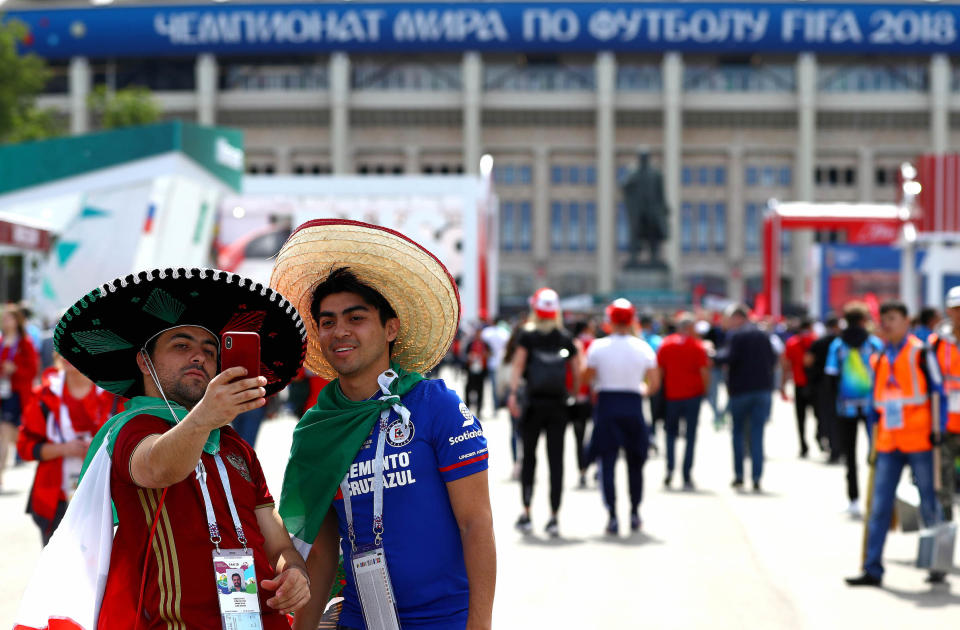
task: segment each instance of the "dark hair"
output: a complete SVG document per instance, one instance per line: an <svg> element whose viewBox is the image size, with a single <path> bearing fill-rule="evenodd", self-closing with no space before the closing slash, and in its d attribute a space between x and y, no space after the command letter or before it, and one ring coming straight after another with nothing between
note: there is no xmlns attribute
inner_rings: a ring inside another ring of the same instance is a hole
<svg viewBox="0 0 960 630"><path fill-rule="evenodd" d="M350 293L359 296L364 303L376 309L382 326L386 325L387 321L398 317L394 309L384 297L379 292L360 281L354 273L350 271L348 267L339 267L330 272L328 276L315 288L311 302L310 313L315 323L319 324L318 317L322 301L330 295L341 293ZM392 355L395 340L389 342L389 351Z"/></svg>
<svg viewBox="0 0 960 630"><path fill-rule="evenodd" d="M899 312L902 316L907 317L908 315L908 310L906 305L902 301L896 300L891 300L883 303L880 307L879 313L883 315L894 311Z"/></svg>
<svg viewBox="0 0 960 630"><path fill-rule="evenodd" d="M800 319L799 324L799 330L807 330L812 327L813 321L809 316L805 316Z"/></svg>
<svg viewBox="0 0 960 630"><path fill-rule="evenodd" d="M927 327L939 317L938 309L928 306L921 309L918 318L921 324Z"/></svg>
<svg viewBox="0 0 960 630"><path fill-rule="evenodd" d="M861 326L868 316L866 308L859 303L852 303L845 308L843 317L846 322L848 327Z"/></svg>
<svg viewBox="0 0 960 630"><path fill-rule="evenodd" d="M16 303L8 303L3 306L2 314L10 313L13 317L16 323L17 333L22 339L26 334L25 323L26 319L22 310Z"/></svg>
<svg viewBox="0 0 960 630"><path fill-rule="evenodd" d="M837 316L830 314L826 319L824 323L827 328L834 328L839 326L839 320Z"/></svg>
<svg viewBox="0 0 960 630"><path fill-rule="evenodd" d="M386 299L374 289L360 281L354 273L350 271L348 267L341 267L335 269L315 288L310 309L311 316L318 324L318 315L321 303L327 296L338 293L351 293L359 296L367 305L375 308L379 314L381 324L385 325L389 319L398 318L397 314Z"/></svg>

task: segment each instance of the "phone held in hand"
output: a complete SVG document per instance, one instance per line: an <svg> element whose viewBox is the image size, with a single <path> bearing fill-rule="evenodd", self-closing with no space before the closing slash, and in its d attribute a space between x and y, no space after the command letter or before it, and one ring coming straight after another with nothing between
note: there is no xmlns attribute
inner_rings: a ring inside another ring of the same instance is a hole
<svg viewBox="0 0 960 630"><path fill-rule="evenodd" d="M246 368L247 372L245 379L256 377L260 375L260 338L258 333L250 332L228 331L221 336L221 371L234 367L240 366Z"/></svg>

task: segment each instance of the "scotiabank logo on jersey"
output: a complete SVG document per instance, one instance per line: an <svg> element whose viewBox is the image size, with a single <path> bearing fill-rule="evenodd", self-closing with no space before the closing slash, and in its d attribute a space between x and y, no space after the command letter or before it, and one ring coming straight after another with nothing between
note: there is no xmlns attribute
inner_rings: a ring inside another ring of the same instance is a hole
<svg viewBox="0 0 960 630"><path fill-rule="evenodd" d="M448 438L449 444L453 446L474 438L483 437L483 430L481 428L465 431L457 436Z"/></svg>

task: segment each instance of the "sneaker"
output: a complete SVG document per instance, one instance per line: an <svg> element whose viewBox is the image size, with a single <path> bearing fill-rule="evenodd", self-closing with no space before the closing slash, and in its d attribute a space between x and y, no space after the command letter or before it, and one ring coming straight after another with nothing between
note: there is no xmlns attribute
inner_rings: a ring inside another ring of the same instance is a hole
<svg viewBox="0 0 960 630"><path fill-rule="evenodd" d="M931 584L941 584L946 582L946 573L942 571L930 571L925 581L926 583Z"/></svg>
<svg viewBox="0 0 960 630"><path fill-rule="evenodd" d="M632 513L630 519L630 528L632 532L637 532L641 527L642 523L641 519L637 513Z"/></svg>
<svg viewBox="0 0 960 630"><path fill-rule="evenodd" d="M672 480L672 473L669 473L665 476L663 484L665 488L669 488L671 484Z"/></svg>
<svg viewBox="0 0 960 630"><path fill-rule="evenodd" d="M856 577L846 578L844 579L848 586L872 586L877 587L881 586L882 579L879 577L872 576L866 572L861 575Z"/></svg>
<svg viewBox="0 0 960 630"><path fill-rule="evenodd" d="M755 480L754 482L753 480L753 492L756 493L760 493L762 492L761 485L759 480Z"/></svg>
<svg viewBox="0 0 960 630"><path fill-rule="evenodd" d="M583 489L587 488L587 483L586 476L585 472L580 472L578 484L578 488Z"/></svg>
<svg viewBox="0 0 960 630"><path fill-rule="evenodd" d="M738 490L742 489L744 485L744 483L743 479L736 479L731 483L731 487Z"/></svg>
<svg viewBox="0 0 960 630"><path fill-rule="evenodd" d="M618 520L615 516L611 516L608 521L605 531L605 534L612 536L617 536L619 532Z"/></svg>
<svg viewBox="0 0 960 630"><path fill-rule="evenodd" d="M559 537L559 533L558 524L556 517L552 517L547 524L545 528L545 532L549 537L554 538Z"/></svg>
<svg viewBox="0 0 960 630"><path fill-rule="evenodd" d="M696 488L692 480L689 479L684 481L683 486L683 490L688 492L695 491Z"/></svg>
<svg viewBox="0 0 960 630"><path fill-rule="evenodd" d="M847 514L853 517L858 517L862 515L861 507L858 500L852 500L849 504L846 510Z"/></svg>
<svg viewBox="0 0 960 630"><path fill-rule="evenodd" d="M529 515L524 513L520 515L515 524L515 528L519 531L524 534L528 534L532 532L532 523Z"/></svg>

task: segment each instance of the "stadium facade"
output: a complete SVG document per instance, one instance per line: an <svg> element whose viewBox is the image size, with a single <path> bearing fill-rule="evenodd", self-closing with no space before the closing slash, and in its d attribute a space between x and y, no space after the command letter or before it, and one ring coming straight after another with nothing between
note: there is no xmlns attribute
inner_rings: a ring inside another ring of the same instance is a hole
<svg viewBox="0 0 960 630"><path fill-rule="evenodd" d="M435 174L476 172L482 154L491 153L500 205L500 294L505 302L517 301L544 282L566 294L616 291L629 253L630 235L618 185L644 149L664 174L671 236L664 249L677 289L745 299L760 290L762 216L767 199L818 201L894 201L898 165L920 154L956 148L960 131L960 62L953 57L960 41L960 6L944 3L736 3L610 2L214 4L55 6L31 0L8 0L4 10L30 27L22 49L47 57L55 72L41 103L62 110L75 134L92 128L87 96L96 84L118 88L139 83L152 89L167 116L244 129L247 172L263 174ZM800 232L784 236L784 295L802 300L808 251L816 235Z"/></svg>

